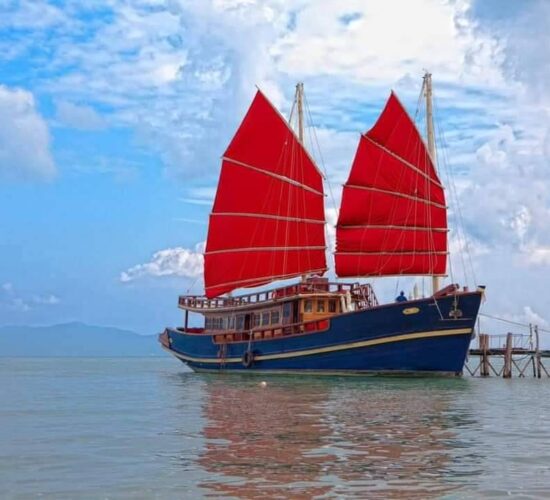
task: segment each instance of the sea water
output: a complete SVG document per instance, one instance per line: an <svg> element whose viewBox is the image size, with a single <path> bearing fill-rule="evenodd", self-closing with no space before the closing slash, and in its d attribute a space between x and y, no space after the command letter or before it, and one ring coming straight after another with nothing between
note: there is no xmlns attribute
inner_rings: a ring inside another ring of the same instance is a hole
<svg viewBox="0 0 550 500"><path fill-rule="evenodd" d="M0 498L108 499L131 498L500 498L507 496L530 498L550 498L550 380L489 378L435 379L205 375L191 373L177 361L169 357L141 359L0 359Z"/></svg>

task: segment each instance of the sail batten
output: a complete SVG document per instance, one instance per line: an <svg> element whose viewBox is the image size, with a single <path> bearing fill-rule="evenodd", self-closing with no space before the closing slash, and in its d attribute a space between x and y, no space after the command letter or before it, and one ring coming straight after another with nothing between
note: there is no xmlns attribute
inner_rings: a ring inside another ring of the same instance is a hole
<svg viewBox="0 0 550 500"><path fill-rule="evenodd" d="M404 255L428 255L426 254L435 255L448 255L448 252L444 252L420 251L416 250L414 251L389 251L385 252L381 251L370 252L360 251L344 252L346 251L340 252L340 255L391 255L395 256Z"/></svg>
<svg viewBox="0 0 550 500"><path fill-rule="evenodd" d="M221 250L206 252L205 255L212 255L228 253L248 252L283 251L294 250L292 251L301 250L326 250L326 247L320 246L282 246L276 247L254 247L236 248L232 248Z"/></svg>
<svg viewBox="0 0 550 500"><path fill-rule="evenodd" d="M337 275L341 277L412 275L444 275L446 271L447 255L447 210L444 191L425 143L413 121L397 98L392 92L378 120L369 131L361 135L348 180L344 186L340 211L336 230L337 242L335 255Z"/></svg>
<svg viewBox="0 0 550 500"><path fill-rule="evenodd" d="M340 224L338 227L341 229L384 229L382 230L395 229L402 231L408 230L411 231L424 231L443 232L447 232L450 230L446 227L442 228L430 227L409 226L401 225L382 225L360 224Z"/></svg>
<svg viewBox="0 0 550 500"><path fill-rule="evenodd" d="M211 213L210 216L218 216L241 217L246 217L267 219L271 219L283 221L298 222L302 222L310 224L319 224L323 225L327 222L324 220L312 219L308 219L293 217L281 216L269 214L254 213L232 212L225 212L223 213Z"/></svg>
<svg viewBox="0 0 550 500"><path fill-rule="evenodd" d="M431 177L401 156L390 150L381 144L371 138L366 134L361 137L363 137L372 144L402 163L405 166L411 168L415 172L423 177L427 180L442 188L443 188L442 184L438 180Z"/></svg>
<svg viewBox="0 0 550 500"><path fill-rule="evenodd" d="M289 274L284 274L273 276L274 275L259 276L252 279L245 279L225 282L221 283L216 287L212 287L211 290L220 290L228 288L233 289L242 287L247 288L264 285L275 280L283 280L292 278L296 276L294 272ZM313 274L321 274L327 271L325 267L317 269L313 269L309 272ZM211 297L215 297L222 294L221 293L217 293Z"/></svg>
<svg viewBox="0 0 550 500"><path fill-rule="evenodd" d="M419 202L431 205L438 208L447 209L447 207L431 200L407 194L389 190L377 188L372 186L362 186L351 184L347 184L346 187L349 188L359 189L369 191L376 192L408 199Z"/></svg>
<svg viewBox="0 0 550 500"><path fill-rule="evenodd" d="M211 213L205 255L205 292L209 298L229 292L238 287L255 287L280 279L285 279L309 273L322 274L326 269L324 224L325 220L322 176L307 152L285 120L262 93L258 91L239 128L223 156L218 188Z"/></svg>
<svg viewBox="0 0 550 500"><path fill-rule="evenodd" d="M293 185L301 188L316 194L323 196L323 193L316 190L312 188L293 179L280 175L274 173L270 171L247 164L224 156L222 159L226 160L230 164L235 164L268 175L281 181L286 182Z"/></svg>

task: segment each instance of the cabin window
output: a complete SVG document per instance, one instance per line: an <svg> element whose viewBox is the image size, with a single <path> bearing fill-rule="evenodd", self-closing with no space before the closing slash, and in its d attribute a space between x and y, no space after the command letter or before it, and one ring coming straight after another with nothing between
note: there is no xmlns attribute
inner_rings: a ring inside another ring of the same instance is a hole
<svg viewBox="0 0 550 500"><path fill-rule="evenodd" d="M292 323L292 314L293 304L296 304L296 302L287 302L283 304L283 324L288 324Z"/></svg>
<svg viewBox="0 0 550 500"><path fill-rule="evenodd" d="M228 329L234 329L235 325L235 316L230 316L228 319Z"/></svg>
<svg viewBox="0 0 550 500"><path fill-rule="evenodd" d="M323 300L317 300L317 312L325 312L325 301Z"/></svg>
<svg viewBox="0 0 550 500"><path fill-rule="evenodd" d="M285 318L289 318L291 315L292 308L292 304L290 302L286 302L283 306L283 317Z"/></svg>
<svg viewBox="0 0 550 500"><path fill-rule="evenodd" d="M236 329L239 330L243 330L244 326L244 316L242 315L238 315L236 318Z"/></svg>
<svg viewBox="0 0 550 500"><path fill-rule="evenodd" d="M280 316L279 311L272 311L271 314L271 324L275 325L280 323Z"/></svg>
<svg viewBox="0 0 550 500"><path fill-rule="evenodd" d="M211 318L207 317L205 319L205 329L211 329Z"/></svg>
<svg viewBox="0 0 550 500"><path fill-rule="evenodd" d="M308 313L312 312L312 300L305 300L304 303L304 312Z"/></svg>
<svg viewBox="0 0 550 500"><path fill-rule="evenodd" d="M261 326L260 325L261 319L260 314L254 314L253 325L255 327Z"/></svg>
<svg viewBox="0 0 550 500"><path fill-rule="evenodd" d="M329 300L328 305L328 311L332 313L336 312L336 301L334 300Z"/></svg>
<svg viewBox="0 0 550 500"><path fill-rule="evenodd" d="M266 312L262 313L262 326L267 325L269 325L270 315L270 313L269 312Z"/></svg>

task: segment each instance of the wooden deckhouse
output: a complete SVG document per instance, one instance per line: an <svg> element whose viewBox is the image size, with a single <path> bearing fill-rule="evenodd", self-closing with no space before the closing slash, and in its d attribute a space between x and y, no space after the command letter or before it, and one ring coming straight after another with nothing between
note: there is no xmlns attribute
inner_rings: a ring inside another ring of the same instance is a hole
<svg viewBox="0 0 550 500"><path fill-rule="evenodd" d="M328 322L323 320L343 313L357 311L379 305L373 290L369 284L358 284L331 283L325 278L309 278L303 282L267 291L242 295L237 297L207 298L203 296L179 296L179 307L185 311L185 324L182 330L195 333L207 333L213 335L215 343L240 342L247 342L251 339L262 340L315 331L321 331L327 328ZM203 313L205 320L205 328L188 328L188 312Z"/></svg>

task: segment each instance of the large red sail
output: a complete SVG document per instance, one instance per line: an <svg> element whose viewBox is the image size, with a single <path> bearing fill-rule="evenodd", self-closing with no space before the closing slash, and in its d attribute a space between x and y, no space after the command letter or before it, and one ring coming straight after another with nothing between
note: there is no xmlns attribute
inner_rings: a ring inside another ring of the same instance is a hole
<svg viewBox="0 0 550 500"><path fill-rule="evenodd" d="M424 142L414 123L396 96L392 92L375 126L361 137L348 181L344 186L337 228L336 270L337 276L440 275L445 275L447 258L447 220L444 191Z"/></svg>
<svg viewBox="0 0 550 500"><path fill-rule="evenodd" d="M324 226L325 222L322 176L288 124L262 93L258 91L244 119L224 155L216 197L210 218L205 256L205 289L207 297L211 298L241 287L251 287L308 273L322 274L326 269Z"/></svg>

